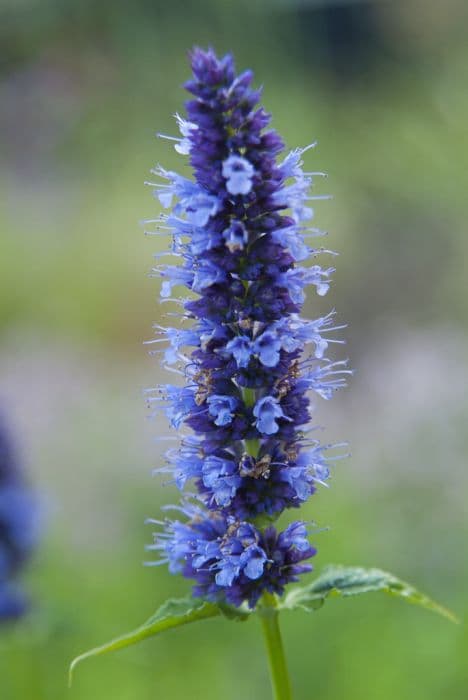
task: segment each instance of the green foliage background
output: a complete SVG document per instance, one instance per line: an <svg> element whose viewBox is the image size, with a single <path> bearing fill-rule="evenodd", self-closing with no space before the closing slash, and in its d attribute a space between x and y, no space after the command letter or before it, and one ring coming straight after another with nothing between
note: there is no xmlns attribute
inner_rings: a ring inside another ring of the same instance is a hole
<svg viewBox="0 0 468 700"><path fill-rule="evenodd" d="M178 161L169 143L154 139L154 132L175 133L172 114L183 109L181 84L188 74L186 52L194 43L234 52L239 68L253 67L275 126L291 148L319 140L306 164L331 176L317 191L334 193L334 201L317 206L317 224L331 231L328 246L340 252L333 290L325 300L310 299L309 314L337 307L340 319L348 322L346 351L357 371L349 389L329 404L317 404L317 422L327 426L323 439L350 441L352 459L337 463L330 490L322 490L304 510L304 517L330 529L314 533L317 570L331 562L383 567L412 582L454 610L462 620L460 627L382 596L334 602L313 615L285 614L284 634L297 700L394 700L463 700L468 693L467 558L468 515L465 504L468 406L466 396L468 334L466 257L468 73L467 12L462 0L333 3L279 0L124 1L4 0L0 5L0 136L2 157L0 167L0 406L14 430L18 446L42 502L45 535L26 579L33 603L31 614L20 626L0 629L1 700L59 700L181 698L266 700L270 694L260 632L254 619L239 625L215 618L80 667L72 690L66 688L66 668L72 656L140 624L169 596L186 595L188 583L141 564L152 532L142 522L176 495L149 472L161 464L162 446L151 439L168 431L164 421L148 422L141 389L163 379L156 359L147 357L141 343L151 336L151 323L161 321L157 282L144 276L161 241L143 237L137 220L157 214L158 206L142 183L156 161L174 168Z"/></svg>

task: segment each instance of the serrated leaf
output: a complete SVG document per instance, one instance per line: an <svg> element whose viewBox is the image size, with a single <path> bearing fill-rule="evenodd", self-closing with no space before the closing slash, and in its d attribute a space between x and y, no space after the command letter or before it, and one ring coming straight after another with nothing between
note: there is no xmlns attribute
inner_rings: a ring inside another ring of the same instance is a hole
<svg viewBox="0 0 468 700"><path fill-rule="evenodd" d="M357 595L369 592L381 591L391 595L398 596L413 604L419 605L427 609L440 614L454 622L458 622L457 618L447 609L420 592L411 585L393 575L380 569L356 567L329 566L317 579L307 586L291 590L280 605L280 609L302 609L310 612L322 607L328 597Z"/></svg>
<svg viewBox="0 0 468 700"><path fill-rule="evenodd" d="M169 599L142 625L134 630L98 647L92 649L76 657L71 663L69 671L69 684L71 685L74 670L79 663L86 659L111 652L137 643L149 637L154 636L169 629L223 614L221 610L217 605L201 600L190 598L180 599Z"/></svg>

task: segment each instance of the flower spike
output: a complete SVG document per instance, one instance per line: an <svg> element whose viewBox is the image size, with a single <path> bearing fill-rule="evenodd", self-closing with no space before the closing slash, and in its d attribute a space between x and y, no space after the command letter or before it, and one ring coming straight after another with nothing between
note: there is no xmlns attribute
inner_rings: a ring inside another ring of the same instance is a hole
<svg viewBox="0 0 468 700"><path fill-rule="evenodd" d="M195 176L193 181L158 166L152 171L162 179L153 189L160 204L171 212L161 218L172 233L174 252L183 259L181 265L160 265L156 270L162 278L161 298L171 298L174 288L184 287L192 293L183 303L186 314L193 322L189 328L158 328L158 344L164 336L168 340L163 359L185 373L186 386L165 385L156 400L174 427L188 426L195 434L177 450L168 450L165 471L172 471L174 483L181 489L197 487L196 500L185 500L180 520L168 520L152 546L172 570L194 580L194 594L211 601L255 607L263 593L282 595L287 584L312 568L308 562L316 550L308 543L306 526L299 520L281 532L272 525L284 509L300 507L315 491L317 483L326 483L329 473L325 448L314 442L312 449L302 444L303 428L310 422L309 390L327 399L344 384L348 370L325 357L333 332L333 314L310 321L299 316L307 287L312 286L320 297L327 293L333 268L301 264L314 252L305 244L304 229L312 215L309 202L314 173L304 173L302 158L308 148L294 150L279 160L284 142L269 126L270 117L258 104L259 92L251 88L252 72L236 75L231 55L218 59L212 50L194 49L191 54L193 77L185 86L193 96L186 104L187 118L175 116L183 138L174 138L176 151L188 156Z"/></svg>

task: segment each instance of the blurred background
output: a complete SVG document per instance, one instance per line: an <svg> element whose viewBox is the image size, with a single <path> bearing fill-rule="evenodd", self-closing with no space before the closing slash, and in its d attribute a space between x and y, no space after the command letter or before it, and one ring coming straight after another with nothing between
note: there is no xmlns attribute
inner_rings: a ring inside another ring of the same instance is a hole
<svg viewBox="0 0 468 700"><path fill-rule="evenodd" d="M379 566L411 581L464 617L468 611L467 508L468 399L467 236L468 7L463 0L394 0L390 2L295 0L100 0L0 0L0 140L1 144L0 279L0 409L8 420L20 458L41 501L43 538L24 579L32 606L23 621L0 627L1 700L204 698L266 700L270 698L266 663L256 620L236 625L213 619L80 667L71 691L66 688L66 666L74 655L138 625L168 596L188 593L188 582L142 565L152 530L143 521L177 496L150 472L162 463L162 448L153 438L169 431L165 422L149 421L141 392L163 378L157 359L148 357L141 342L152 337L152 322L160 322L159 283L147 276L160 241L145 237L137 221L158 214L159 206L143 183L157 161L173 169L181 159L155 132L176 134L173 113L184 110L182 83L188 76L187 50L194 44L235 53L238 69L253 68L275 127L292 149L317 139L320 145L306 156L308 169L328 171L330 178L315 191L332 193L335 200L318 204L315 222L331 232L326 245L340 252L333 289L324 300L308 299L308 316L337 308L339 321L348 322L346 354L357 371L349 389L316 407L323 440L350 442L352 458L336 463L330 490L321 490L304 510L304 517L330 529L315 535L317 570L330 562ZM468 694L468 629L381 595L330 603L312 617L291 612L282 622L297 700L407 700L463 700Z"/></svg>

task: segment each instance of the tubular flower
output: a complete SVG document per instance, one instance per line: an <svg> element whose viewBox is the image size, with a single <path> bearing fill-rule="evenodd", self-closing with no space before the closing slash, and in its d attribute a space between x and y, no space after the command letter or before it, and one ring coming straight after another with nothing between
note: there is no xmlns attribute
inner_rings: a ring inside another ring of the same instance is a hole
<svg viewBox="0 0 468 700"><path fill-rule="evenodd" d="M22 480L14 454L4 427L0 423L0 622L20 617L26 609L26 599L16 581L16 577L29 557L35 541L35 505L31 494L26 488Z"/></svg>
<svg viewBox="0 0 468 700"><path fill-rule="evenodd" d="M173 427L188 426L194 433L184 436L180 448L167 451L167 471L181 490L190 482L197 492L184 500L177 519L167 519L151 546L172 571L195 580L194 593L210 600L255 606L263 592L282 594L285 585L312 568L307 562L316 552L308 542L306 525L299 520L280 532L272 524L284 510L302 505L329 476L328 448L306 437L310 417L309 391L327 399L345 383L345 362L332 362L324 356L330 344L340 342L329 335L336 330L333 313L311 321L299 316L307 287L313 287L320 297L327 293L333 268L299 263L326 251L309 247L308 239L321 233L309 224L312 215L310 191L315 173L305 173L302 168L303 149L296 149L280 160L284 145L277 133L267 127L271 118L258 104L260 93L251 88L252 72L236 74L230 54L219 60L211 50L194 49L191 55L193 78L184 86L194 96L186 103L187 119L177 118L182 137L176 140L176 151L190 157L194 181L159 166L153 171L162 181L152 185L161 206L172 210L155 221L173 238L170 252L182 260L180 265L159 265L154 272L163 278L161 297L180 303L191 327L180 329L156 327L161 337L151 342L168 342L162 351L165 365L185 378L184 386L164 385L151 391L150 404L164 409ZM185 300L172 297L176 287L184 287L192 293Z"/></svg>

